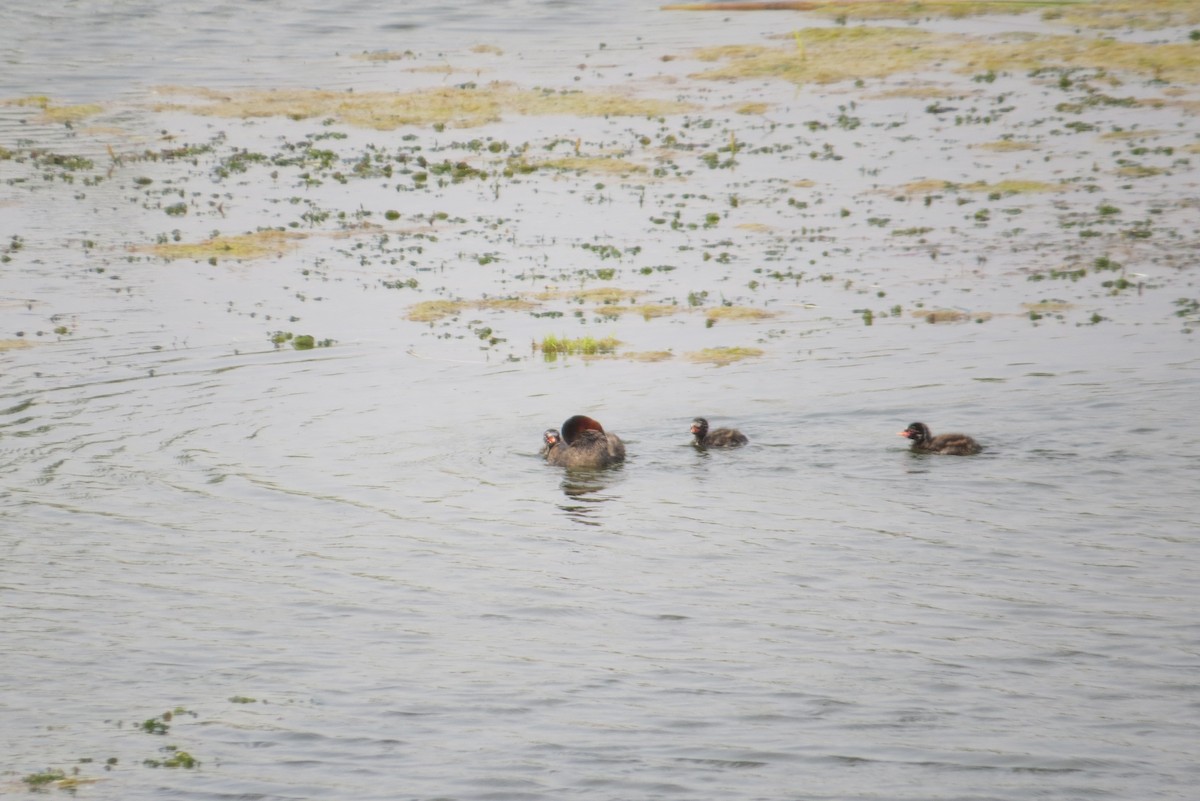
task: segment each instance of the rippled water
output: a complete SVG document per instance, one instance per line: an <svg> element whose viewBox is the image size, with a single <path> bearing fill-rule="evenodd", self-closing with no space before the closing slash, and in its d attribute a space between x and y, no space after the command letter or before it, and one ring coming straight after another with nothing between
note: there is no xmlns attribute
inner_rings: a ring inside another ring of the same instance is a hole
<svg viewBox="0 0 1200 801"><path fill-rule="evenodd" d="M947 247L942 262L825 220L831 240L773 263L753 233L666 232L641 221L685 192L725 192L732 180L774 225L769 162L747 157L742 172L649 188L645 212L616 178L610 205L582 204L596 176L437 197L466 219L426 246L420 294L379 290L378 278L407 274L334 238L260 264L125 259L125 247L178 227L187 235L252 228L279 211L270 180L202 184L171 167L140 164L97 186L8 182L0 199L5 237L25 242L0 269L0 338L29 344L0 350L0 721L0 794L25 794L24 776L55 767L94 780L76 791L87 798L870 799L1191 798L1198 778L1200 629L1196 624L1200 358L1171 305L1196 287L1187 242L1154 241L1140 265L1160 287L1107 299L1066 283L1053 287L1086 310L1034 326L1019 305L1029 288L1018 263L1039 259L1030 243L1071 250L1079 241L1058 232L1054 203L1094 207L1101 197L1026 200L1029 232L1017 247L992 232ZM257 2L192 14L158 4L8 4L0 14L5 63L0 95L52 94L73 102L142 98L157 84L377 86L368 66L337 60L337 51L419 48L418 62L487 33L545 77L604 34L613 64L647 62L689 40L738 39L799 23L778 18L663 18L651 7L557 3L399 9ZM661 296L710 289L741 298L757 264L810 270L809 280L777 283L758 301L781 317L706 327L699 316L584 322L579 330L674 350L757 344L764 356L723 367L679 358L653 363L532 357L523 343L579 324L479 311L508 341L490 349L471 333L481 323L412 324L404 308L444 286L461 295L543 289L558 262L582 263L573 241L644 246L618 276ZM536 458L540 432L578 411L592 414L626 440L631 459L615 471L565 475ZM137 133L222 127L258 147L294 134L285 122L182 121L133 104L116 110ZM938 298L998 314L987 322L943 325L886 317L864 326L855 308ZM147 174L229 207L174 220L131 201L130 176ZM912 456L895 433L915 419L977 436L987 450L969 459ZM1180 168L1170 184L1118 196L1186 222L1195 172ZM0 127L6 148L28 135L102 154L101 144L8 110ZM694 415L744 430L750 447L702 454L687 444ZM672 254L677 236L717 254L721 235L737 238L754 256L726 268ZM335 345L308 351L272 348L266 337L291 316ZM320 190L338 208L398 204L367 183ZM487 135L537 138L561 122L518 120L485 129ZM171 745L200 760L195 768L150 767ZM486 274L462 251L501 251L505 270ZM808 96L790 110L800 120L845 100ZM891 183L944 156L915 149ZM601 121L580 135L615 139L629 123ZM670 259L681 269L637 279L637 267ZM813 164L795 176L837 180L834 166ZM829 202L894 204L881 192ZM503 219L499 233L474 222L473 213ZM152 717L170 729L160 736L140 729ZM872 292L843 289L846 274Z"/></svg>

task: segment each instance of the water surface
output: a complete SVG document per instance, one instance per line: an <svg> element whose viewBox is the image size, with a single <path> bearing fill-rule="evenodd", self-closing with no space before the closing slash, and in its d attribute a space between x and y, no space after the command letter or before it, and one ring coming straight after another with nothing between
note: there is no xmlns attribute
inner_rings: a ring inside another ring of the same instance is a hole
<svg viewBox="0 0 1200 801"><path fill-rule="evenodd" d="M797 15L665 15L649 4L498 3L479 6L313 6L260 2L191 13L157 4L4 6L0 95L103 105L100 116L65 127L20 104L0 107L0 226L9 260L0 266L0 583L6 623L0 635L0 788L19 797L36 771L79 769L79 798L868 799L1191 798L1197 779L1197 425L1200 360L1183 301L1195 297L1195 170L1183 154L1196 121L1190 106L1099 108L1082 117L1101 129L1069 136L1053 90L1019 72L983 84L951 70L935 76L982 110L1007 93L1019 108L995 125L958 125L888 91L917 79L902 75L858 87L698 81L694 45L771 42L773 32L824 22ZM408 89L489 79L694 100L701 110L667 118L510 116L481 128L366 130L317 119L221 118L160 109L162 87ZM584 411L626 439L630 460L614 471L565 475L537 459L540 431ZM268 227L306 234L296 247L262 259L160 259L142 248ZM372 147L434 162L468 160L490 178L415 188L409 175L355 177L352 166ZM503 179L503 159L530 152L628 153L647 173L540 172ZM1088 183L1079 191L983 196L904 190L913 180L998 181L1018 175ZM969 459L914 456L894 434L914 420L975 435L987 450ZM530 345L550 334L620 338L615 359L545 358ZM1143 159L1165 171L1133 181L1109 157L1134 146L1101 133L1131 124L1155 129ZM686 428L696 414L747 433L748 448L706 454L690 447ZM651 319L571 294L610 284L678 311ZM1039 16L937 23L982 32L1047 30ZM428 324L407 319L413 304L430 299L463 300L460 313ZM721 367L688 356L718 346L757 347L762 355ZM301 142L336 152L331 169L282 162ZM1038 138L1038 150L1006 155L972 147L1008 136ZM705 321L723 305L773 311L767 319ZM331 342L304 352L270 342L280 330ZM222 175L239 148L277 161ZM92 158L73 177L35 150ZM705 166L732 136L743 145L732 168ZM140 159L138 153L202 144L193 159ZM174 748L200 760L195 768L152 767ZM403 61L370 63L351 54L410 51ZM958 310L962 322L926 323L931 309ZM488 308L490 298L525 298L531 309ZM1119 224L1095 223L1102 204L1120 207ZM771 107L757 116L735 110L750 99ZM1152 219L1154 237L1121 234ZM662 362L621 357L663 350Z"/></svg>

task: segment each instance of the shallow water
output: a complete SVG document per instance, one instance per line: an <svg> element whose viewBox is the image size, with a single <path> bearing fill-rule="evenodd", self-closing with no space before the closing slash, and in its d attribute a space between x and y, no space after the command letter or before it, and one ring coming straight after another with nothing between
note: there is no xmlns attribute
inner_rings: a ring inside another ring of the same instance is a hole
<svg viewBox="0 0 1200 801"><path fill-rule="evenodd" d="M79 769L81 798L866 799L1192 798L1198 763L1197 501L1200 358L1178 299L1195 298L1195 168L1179 161L1196 125L1190 106L1097 109L1084 118L1102 127L1143 125L1163 173L1132 182L1109 160L1125 143L1063 132L1056 93L1018 73L984 86L956 73L936 74L981 109L1008 92L1020 107L995 126L957 126L923 110L930 100L880 96L911 75L857 87L697 82L689 48L712 42L751 42L812 20L797 15L665 16L651 6L531 3L387 8L229 3L196 16L153 3L0 9L5 58L0 95L104 104L101 118L65 128L22 106L0 106L1 224L8 261L0 265L0 585L7 623L0 631L0 793L22 796L30 773ZM368 131L315 120L209 118L155 107L162 86L408 88L469 79L470 72L532 84L606 86L696 100L703 108L683 119L515 117L475 129ZM280 163L222 177L214 169L237 148L274 155L328 130L344 171L373 143L487 167L492 178L413 190L403 178L302 181L303 168ZM667 177L560 172L503 179L469 139L598 153L625 147L648 164L683 164ZM541 431L583 411L626 439L630 460L612 472L565 474L536 458ZM263 259L162 260L135 247L292 224L311 209L296 249ZM987 198L903 191L910 180L991 181L1044 171L1092 188ZM914 420L975 435L987 448L975 459L912 456L895 433ZM619 337L623 352L671 351L668 360L543 358L528 343L561 334ZM653 319L574 299L571 292L612 283L679 310ZM472 306L432 324L405 317L420 300L531 298L534 312ZM748 448L697 453L686 431L696 414L747 432ZM1111 202L1122 223L1091 239L1066 226ZM37 149L90 156L100 166L67 181ZM139 160L166 132L172 145L210 143L194 160ZM760 347L763 355L720 367L687 355L718 346ZM1040 31L1038 17L944 22L957 29ZM1106 256L1126 269L1031 282L1034 272L1091 265ZM972 150L1005 134L1040 137L1034 154ZM704 321L722 302L776 312L769 319ZM709 169L699 159L731 139L744 143L735 168ZM403 68L342 57L344 53L409 49ZM310 351L270 343L281 329L333 341ZM148 766L174 746L200 760L193 769ZM631 141L688 138L688 150L640 153ZM960 310L967 321L929 324L919 311ZM764 118L730 110L751 97L772 104ZM831 125L851 104L864 124L849 131ZM1149 239L1119 235L1142 218L1157 226ZM465 66L449 77L406 69L445 63ZM809 158L830 143L844 159ZM682 226L653 222L679 211Z"/></svg>

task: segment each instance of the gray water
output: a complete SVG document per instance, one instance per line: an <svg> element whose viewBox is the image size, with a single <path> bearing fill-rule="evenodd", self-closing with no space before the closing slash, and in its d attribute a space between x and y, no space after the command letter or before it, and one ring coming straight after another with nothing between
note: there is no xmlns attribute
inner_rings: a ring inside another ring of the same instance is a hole
<svg viewBox="0 0 1200 801"><path fill-rule="evenodd" d="M196 15L158 4L17 4L0 9L0 95L106 106L87 126L40 122L27 106L0 106L0 217L8 261L0 265L0 795L27 795L26 776L47 770L78 771L77 797L104 799L1192 799L1199 776L1200 627L1196 625L1200 356L1180 299L1196 298L1196 170L1189 162L1134 185L1108 169L1111 140L1056 138L1033 156L984 156L970 144L999 134L940 124L919 100L876 99L834 88L695 83L672 57L699 43L769 41L768 34L817 22L798 16L664 16L651 5L516 4L398 9L366 5L227 4ZM504 49L493 71L518 81L624 85L706 100L711 129L674 120L511 117L480 129L368 131L311 120L207 118L153 107L159 86L407 88L431 79L341 54L413 49L412 66L467 62L480 41ZM329 129L345 165L370 142L397 146L408 133L433 157L481 159L465 140L579 141L594 151L669 129L695 137L697 153L717 150L733 129L747 147L734 171L699 168L668 179L566 173L399 192L397 182L363 178L304 187L291 167L216 178L212 166L236 147L268 152ZM366 234L330 221L306 227L298 249L262 260L162 260L130 247L287 224L308 208L375 211ZM1037 168L1046 154L1059 174L1087 176L1091 191L1009 196L990 207L1024 229L963 222L986 202L896 202L897 187L926 176L994 181ZM536 457L542 430L583 411L626 439L630 460L611 472L566 474ZM679 304L671 317L612 316L572 298L604 266L645 301ZM617 335L631 352L670 351L668 360L545 358L528 344L547 335ZM1194 112L1185 107L1096 110L1092 122L1153 127L1157 146L1193 143ZM914 456L894 433L915 420L977 436L986 451L973 458ZM1061 224L1108 202L1162 227L1160 236L1083 238ZM442 322L411 322L405 312L420 300L519 296L563 317L472 307ZM1018 74L985 88L946 73L973 91L1018 93L1027 106L1000 130L1025 135L1060 99ZM177 142L217 142L194 162L106 161L107 145L132 155L167 130ZM687 442L690 418L701 414L750 436L745 449L698 453ZM1104 289L1113 272L1031 283L1028 271L1060 267L1118 258L1137 290ZM101 166L71 183L28 155L35 146L90 155ZM799 122L834 119L852 99L867 124L851 132L813 133ZM759 347L761 356L719 367L686 354L717 346ZM704 322L720 300L775 312L765 320ZM774 127L721 109L752 96L774 103ZM333 340L311 351L272 346L269 334L284 328ZM1024 17L957 22L961 28L1031 31L1043 23ZM716 230L646 222L677 210L693 221L720 207ZM169 217L152 201L161 187L180 190L189 214ZM928 324L916 310L962 309L967 322ZM841 162L808 159L826 140L849 150ZM174 747L199 760L195 767L155 767ZM603 261L579 244L618 246L622 257ZM889 232L929 224L932 244ZM1063 302L1036 320L1023 302ZM395 291L380 283L411 277L419 287ZM803 158L766 151L792 141Z"/></svg>

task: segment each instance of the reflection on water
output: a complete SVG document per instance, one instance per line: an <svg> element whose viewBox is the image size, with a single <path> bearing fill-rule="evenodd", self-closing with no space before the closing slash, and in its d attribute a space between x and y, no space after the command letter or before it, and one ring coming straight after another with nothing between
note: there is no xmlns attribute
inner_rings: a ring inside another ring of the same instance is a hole
<svg viewBox="0 0 1200 801"><path fill-rule="evenodd" d="M618 465L600 469L566 469L560 486L563 494L576 503L558 505L572 521L586 525L598 526L603 522L600 515L603 510L599 505L618 499L617 495L610 490L619 482L625 465Z"/></svg>

